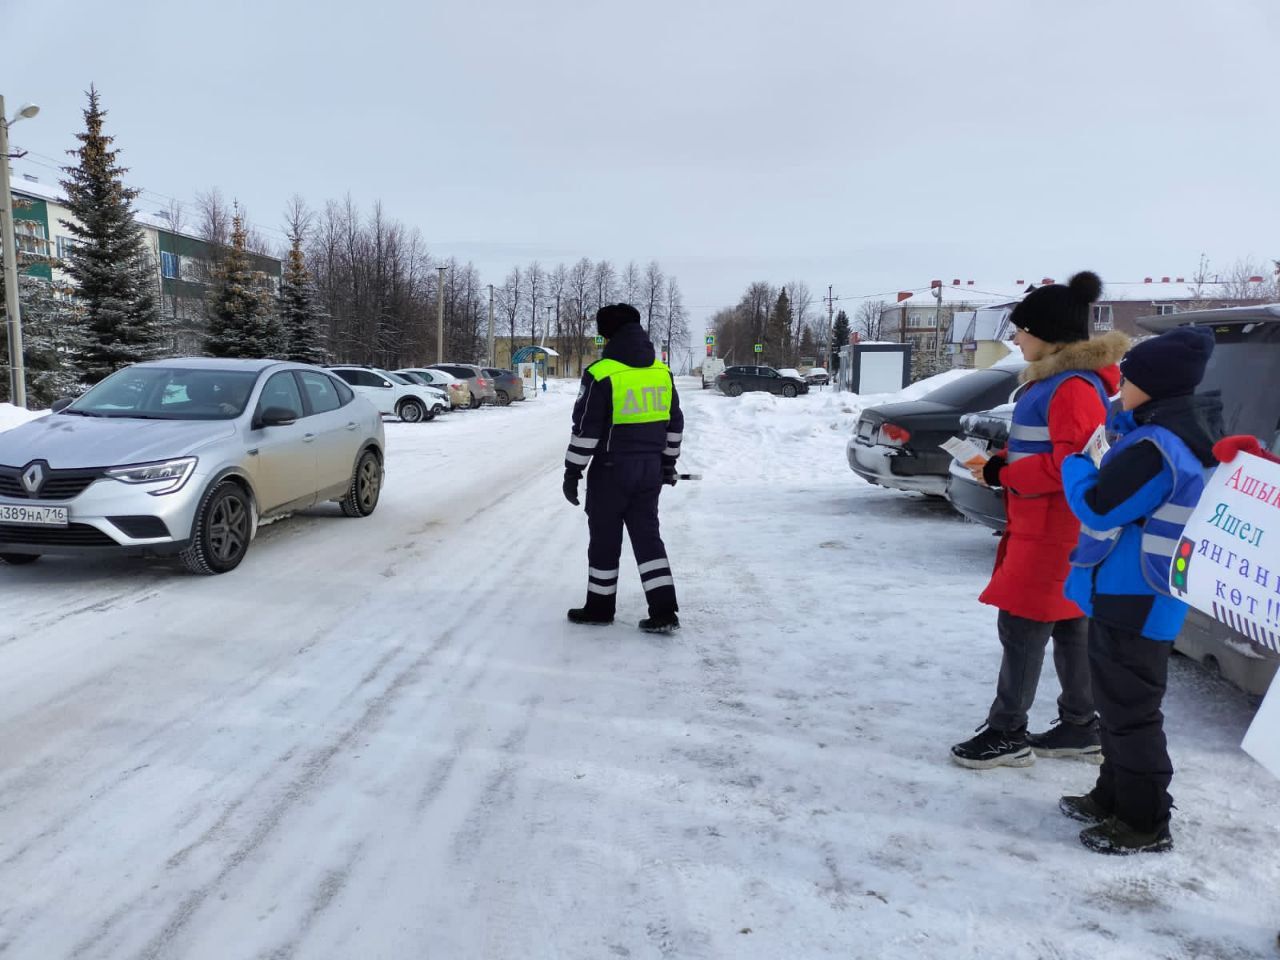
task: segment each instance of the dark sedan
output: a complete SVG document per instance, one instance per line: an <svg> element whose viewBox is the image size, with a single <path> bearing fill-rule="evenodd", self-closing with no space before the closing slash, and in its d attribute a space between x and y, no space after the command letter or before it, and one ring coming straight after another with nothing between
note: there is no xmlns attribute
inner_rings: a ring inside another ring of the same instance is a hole
<svg viewBox="0 0 1280 960"><path fill-rule="evenodd" d="M772 367L762 366L736 366L727 368L716 380L718 390L731 397L736 397L745 392L767 392L788 397L795 397L809 392L809 385L801 377L787 376Z"/></svg>
<svg viewBox="0 0 1280 960"><path fill-rule="evenodd" d="M945 495L951 457L939 446L960 432L961 415L1007 402L1017 387L1018 376L1024 365L1014 360L998 367L973 372L954 380L916 400L881 405L864 409L846 449L849 467L864 480L881 486L940 497Z"/></svg>

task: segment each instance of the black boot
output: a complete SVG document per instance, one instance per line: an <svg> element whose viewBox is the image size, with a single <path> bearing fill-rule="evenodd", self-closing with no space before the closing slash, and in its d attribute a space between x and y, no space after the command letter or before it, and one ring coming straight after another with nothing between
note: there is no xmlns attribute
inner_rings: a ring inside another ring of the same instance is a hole
<svg viewBox="0 0 1280 960"><path fill-rule="evenodd" d="M1173 842L1167 825L1148 833L1134 829L1113 816L1099 824L1081 832L1080 841L1088 849L1094 852L1112 855L1131 855L1141 853L1160 853L1172 850Z"/></svg>
<svg viewBox="0 0 1280 960"><path fill-rule="evenodd" d="M1055 720L1043 734L1029 734L1028 740L1035 754L1045 758L1072 758L1094 763L1102 763L1102 748L1097 718L1085 724L1075 724Z"/></svg>
<svg viewBox="0 0 1280 960"><path fill-rule="evenodd" d="M646 633L659 634L671 634L680 629L680 623L677 613L673 611L668 613L654 613L639 622L638 627Z"/></svg>
<svg viewBox="0 0 1280 960"><path fill-rule="evenodd" d="M1104 822L1112 815L1109 810L1097 802L1092 793L1080 796L1062 796L1059 801L1059 809L1065 816L1078 822L1094 825Z"/></svg>
<svg viewBox="0 0 1280 960"><path fill-rule="evenodd" d="M589 594L584 607L571 609L567 613L569 621L576 624L587 625L608 625L613 623L615 611L613 605L601 603L595 594Z"/></svg>

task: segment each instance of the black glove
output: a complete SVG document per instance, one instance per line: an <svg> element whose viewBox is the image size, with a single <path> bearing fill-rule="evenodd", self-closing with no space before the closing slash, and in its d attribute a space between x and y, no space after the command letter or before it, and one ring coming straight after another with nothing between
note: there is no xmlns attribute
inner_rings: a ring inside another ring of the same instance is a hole
<svg viewBox="0 0 1280 960"><path fill-rule="evenodd" d="M987 485L992 488L998 488L1002 486L1000 475L1002 470L1007 466L1006 458L996 455L988 459L983 468L983 478Z"/></svg>
<svg viewBox="0 0 1280 960"><path fill-rule="evenodd" d="M582 476L581 471L575 470L567 467L565 470L562 488L565 499L571 504L576 506L580 503L578 495L578 486Z"/></svg>
<svg viewBox="0 0 1280 960"><path fill-rule="evenodd" d="M676 467L675 463L664 463L662 468L663 476L663 484L673 486L677 484L678 479Z"/></svg>

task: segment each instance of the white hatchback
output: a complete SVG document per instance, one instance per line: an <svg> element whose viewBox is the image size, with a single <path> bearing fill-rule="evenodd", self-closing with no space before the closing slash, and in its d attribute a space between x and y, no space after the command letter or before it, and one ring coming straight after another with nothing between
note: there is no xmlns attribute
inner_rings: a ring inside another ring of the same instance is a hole
<svg viewBox="0 0 1280 960"><path fill-rule="evenodd" d="M433 420L438 414L449 411L450 402L443 392L432 387L410 382L407 378L376 368L346 365L328 367L330 371L349 385L356 394L370 400L383 416L398 416L403 422L414 423Z"/></svg>

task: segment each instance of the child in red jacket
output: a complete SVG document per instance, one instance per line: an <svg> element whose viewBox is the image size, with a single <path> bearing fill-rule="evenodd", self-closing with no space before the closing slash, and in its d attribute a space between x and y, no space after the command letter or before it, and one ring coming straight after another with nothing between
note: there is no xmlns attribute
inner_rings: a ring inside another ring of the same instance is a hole
<svg viewBox="0 0 1280 960"><path fill-rule="evenodd" d="M975 472L980 482L1004 489L1008 526L999 546L993 578L979 600L999 608L998 629L1003 651L996 698L978 735L951 748L954 762L972 769L1030 765L1036 756L1100 758L1101 748L1090 682L1087 621L1080 609L1062 594L1080 528L1062 492L1061 463L1082 449L1106 418L1109 399L1119 388L1120 373L1116 364L1128 349L1128 339L1117 333L1090 340L1090 306L1101 294L1101 280L1086 271L1073 277L1068 285L1050 285L1033 290L1014 309L1011 320L1018 332L1014 340L1030 363L1022 378L1027 385L1016 404L1008 449ZM1043 734L1027 735L1028 712L1034 700L1049 639L1054 640L1054 660L1062 690L1058 701L1059 721Z"/></svg>

